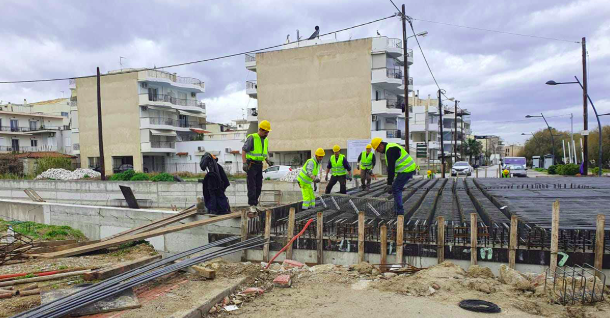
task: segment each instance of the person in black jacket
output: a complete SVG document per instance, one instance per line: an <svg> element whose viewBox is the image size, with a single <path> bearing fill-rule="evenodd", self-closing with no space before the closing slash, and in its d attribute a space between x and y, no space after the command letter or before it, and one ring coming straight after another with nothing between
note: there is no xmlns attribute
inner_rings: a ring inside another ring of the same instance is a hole
<svg viewBox="0 0 610 318"><path fill-rule="evenodd" d="M231 185L222 166L217 163L218 159L209 153L204 153L200 162L200 167L202 170L207 172L206 175L202 181L204 201L208 213L213 214L221 215L230 213L231 211L228 199L225 194L226 189Z"/></svg>

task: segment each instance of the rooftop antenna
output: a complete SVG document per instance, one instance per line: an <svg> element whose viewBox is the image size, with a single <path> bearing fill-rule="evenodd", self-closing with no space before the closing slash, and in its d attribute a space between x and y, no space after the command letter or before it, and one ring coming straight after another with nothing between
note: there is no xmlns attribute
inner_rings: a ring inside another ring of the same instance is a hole
<svg viewBox="0 0 610 318"><path fill-rule="evenodd" d="M127 59L124 57L120 56L119 61L121 70L121 72L123 68L122 59Z"/></svg>
<svg viewBox="0 0 610 318"><path fill-rule="evenodd" d="M290 34L288 34L286 38L286 43L290 43Z"/></svg>

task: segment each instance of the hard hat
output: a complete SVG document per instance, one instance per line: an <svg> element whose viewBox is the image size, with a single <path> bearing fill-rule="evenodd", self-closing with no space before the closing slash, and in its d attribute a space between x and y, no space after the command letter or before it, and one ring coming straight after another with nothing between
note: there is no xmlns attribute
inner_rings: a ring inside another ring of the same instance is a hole
<svg viewBox="0 0 610 318"><path fill-rule="evenodd" d="M334 153L335 152L339 152L341 148L340 147L339 145L334 145L332 149Z"/></svg>
<svg viewBox="0 0 610 318"><path fill-rule="evenodd" d="M433 171L429 170L427 172L428 175L432 174L432 172Z"/></svg>
<svg viewBox="0 0 610 318"><path fill-rule="evenodd" d="M382 138L377 137L372 139L371 144L372 148L376 150L379 145L382 142Z"/></svg>
<svg viewBox="0 0 610 318"><path fill-rule="evenodd" d="M260 122L259 127L259 128L267 131L271 131L270 122L266 120L264 120Z"/></svg>
<svg viewBox="0 0 610 318"><path fill-rule="evenodd" d="M508 174L509 172L506 168L504 171L503 169L503 174Z"/></svg>
<svg viewBox="0 0 610 318"><path fill-rule="evenodd" d="M325 156L325 152L324 149L320 148L319 148L315 151L315 155L318 156L323 156L321 157Z"/></svg>
<svg viewBox="0 0 610 318"><path fill-rule="evenodd" d="M372 149L372 148L371 144L367 144L366 147L366 149Z"/></svg>

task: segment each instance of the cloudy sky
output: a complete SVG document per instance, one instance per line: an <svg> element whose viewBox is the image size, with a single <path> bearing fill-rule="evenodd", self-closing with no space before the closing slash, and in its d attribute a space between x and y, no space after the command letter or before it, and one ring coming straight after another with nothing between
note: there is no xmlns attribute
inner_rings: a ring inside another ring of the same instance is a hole
<svg viewBox="0 0 610 318"><path fill-rule="evenodd" d="M407 15L413 17L415 32L428 31L430 35L419 40L440 86L472 112L472 126L475 134L498 134L510 142L524 142L523 132L536 131L545 125L541 119L524 119L524 115L544 113L553 127L570 129L570 113L574 113L574 131L582 130L582 93L578 85L546 86L546 80L571 81L575 75L582 79L581 45L576 42L586 35L588 45L590 94L601 114L610 112L610 0L430 0L426 1L396 0L397 5L407 4ZM0 63L0 81L69 77L94 74L97 65L104 72L120 68L119 57L125 57L122 67L150 67L215 57L284 43L288 33L295 40L297 29L307 37L318 24L324 33L391 15L396 11L388 0L233 1L159 0L138 1L116 0L94 1L76 0L68 1L0 0L1 12L0 41L3 45ZM245 95L245 81L255 79L255 74L245 69L243 55L211 62L174 68L179 75L199 78L206 82L205 100L210 121L226 122L241 116L243 108L257 104ZM0 99L2 103L45 100L69 95L68 81L32 84L0 84ZM395 18L337 34L339 40L375 36L377 30L383 35L398 37L402 35L400 19ZM410 72L420 96L435 95L437 88L412 38L407 45L415 50L415 62ZM486 32L422 21L432 21L568 40L567 42ZM595 127L595 120L590 109L590 127ZM602 121L610 124L609 117L602 117Z"/></svg>

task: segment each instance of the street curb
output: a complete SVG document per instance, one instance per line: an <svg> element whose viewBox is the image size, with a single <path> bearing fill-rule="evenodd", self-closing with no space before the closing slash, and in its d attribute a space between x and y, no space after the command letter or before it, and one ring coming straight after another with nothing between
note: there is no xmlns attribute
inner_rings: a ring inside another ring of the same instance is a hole
<svg viewBox="0 0 610 318"><path fill-rule="evenodd" d="M174 314L168 318L200 318L208 316L209 311L212 307L235 291L237 288L245 282L247 278L243 276L240 280L213 297L212 298L198 304L196 306L184 313Z"/></svg>

